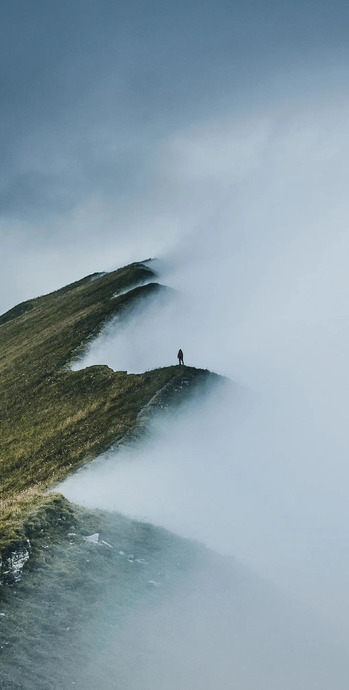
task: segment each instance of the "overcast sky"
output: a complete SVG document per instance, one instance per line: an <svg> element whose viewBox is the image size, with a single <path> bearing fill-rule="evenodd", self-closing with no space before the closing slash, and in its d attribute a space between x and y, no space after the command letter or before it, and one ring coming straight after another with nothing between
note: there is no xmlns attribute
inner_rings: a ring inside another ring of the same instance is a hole
<svg viewBox="0 0 349 690"><path fill-rule="evenodd" d="M252 164L245 147L238 152L235 143L245 119L253 122L252 158L264 146L271 112L279 124L300 109L316 121L318 106L342 104L347 77L348 29L348 3L300 0L292 3L270 1L152 0L148 2L108 0L3 0L0 7L1 168L0 173L1 310L21 300L39 294L91 272L116 267L130 260L165 254L201 226L202 212L215 214L227 196L234 196L236 159L240 168ZM185 176L193 161L199 170L204 164L207 181L198 193L193 175ZM217 168L217 156L227 150L231 157Z"/></svg>

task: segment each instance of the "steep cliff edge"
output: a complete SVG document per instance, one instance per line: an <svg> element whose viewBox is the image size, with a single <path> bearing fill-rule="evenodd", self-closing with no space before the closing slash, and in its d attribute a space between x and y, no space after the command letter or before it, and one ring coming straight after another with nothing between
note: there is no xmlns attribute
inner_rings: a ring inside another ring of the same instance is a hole
<svg viewBox="0 0 349 690"><path fill-rule="evenodd" d="M155 273L144 263L134 263L124 268L107 274L94 274L50 294L18 305L0 317L0 483L1 487L0 554L3 569L9 565L16 550L22 551L25 559L34 532L52 526L55 517L63 522L69 513L69 504L43 492L74 469L95 457L114 443L129 439L145 422L150 412L160 404L175 402L186 396L187 392L213 375L208 372L188 367L167 367L135 375L113 370L106 366L95 366L72 372L68 367L73 358L82 353L88 344L111 318L117 315L121 318L131 306L166 289L157 283Z"/></svg>

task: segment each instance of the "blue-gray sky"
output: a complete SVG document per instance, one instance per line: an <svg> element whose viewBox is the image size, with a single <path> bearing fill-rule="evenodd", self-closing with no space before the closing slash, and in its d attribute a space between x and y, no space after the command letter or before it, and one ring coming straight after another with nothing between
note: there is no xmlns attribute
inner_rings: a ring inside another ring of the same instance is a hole
<svg viewBox="0 0 349 690"><path fill-rule="evenodd" d="M4 262L1 308L84 274L163 251L181 239L181 219L187 209L181 206L181 217L171 222L168 202L177 195L169 163L164 160L167 143L179 133L218 120L232 123L271 108L295 109L297 102L334 101L346 82L348 58L347 36L349 8L345 2L280 2L236 1L122 2L107 0L39 1L3 0L0 9L0 66L1 111L0 230L1 251Z"/></svg>

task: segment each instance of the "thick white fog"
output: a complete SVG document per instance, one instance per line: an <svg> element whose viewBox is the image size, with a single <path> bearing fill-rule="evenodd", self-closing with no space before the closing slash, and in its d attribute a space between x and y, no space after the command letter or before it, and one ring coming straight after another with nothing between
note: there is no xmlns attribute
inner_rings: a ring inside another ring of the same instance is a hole
<svg viewBox="0 0 349 690"><path fill-rule="evenodd" d="M177 135L167 146L167 161L172 160L171 181L177 193L172 201L179 215L182 206L188 215L177 249L153 264L163 284L173 287L175 292L152 303L123 326L112 325L93 345L79 366L101 363L134 372L175 363L178 347L183 347L185 364L211 369L234 380L249 395L213 393L203 407L200 403L159 424L155 436L145 446L112 455L69 479L61 489L71 499L90 505L114 509L166 526L180 534L196 538L219 551L233 555L313 608L332 624L347 628L349 559L348 446L347 402L349 393L348 356L349 345L348 202L344 182L348 164L347 105L343 104L343 117L318 104L315 125L310 109L287 115L279 112L234 125L217 121Z"/></svg>

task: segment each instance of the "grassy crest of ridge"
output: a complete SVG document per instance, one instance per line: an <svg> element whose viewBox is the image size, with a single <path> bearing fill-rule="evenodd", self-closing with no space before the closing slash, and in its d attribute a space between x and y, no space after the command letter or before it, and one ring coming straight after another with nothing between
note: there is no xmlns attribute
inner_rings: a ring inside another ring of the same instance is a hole
<svg viewBox="0 0 349 690"><path fill-rule="evenodd" d="M43 495L43 491L73 470L134 431L137 426L139 413L164 386L172 389L185 378L186 384L196 383L206 377L207 373L186 367L169 367L134 375L121 371L115 372L106 366L94 366L78 371L71 371L66 367L77 354L82 353L89 342L113 316L121 315L134 303L147 298L163 288L152 280L156 275L145 264L135 263L122 269L106 274L94 274L48 295L24 302L0 317L0 476L1 498L0 533L0 554L3 558L28 535L28 526L36 523L36 515L56 499Z"/></svg>

